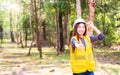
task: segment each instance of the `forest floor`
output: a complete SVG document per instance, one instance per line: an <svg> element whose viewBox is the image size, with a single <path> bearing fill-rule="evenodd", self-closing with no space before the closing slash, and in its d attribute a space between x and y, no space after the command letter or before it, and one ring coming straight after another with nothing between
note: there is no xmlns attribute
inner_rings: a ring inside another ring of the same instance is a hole
<svg viewBox="0 0 120 75"><path fill-rule="evenodd" d="M56 56L56 53L55 48L51 47L43 47L42 49L43 55L43 59L40 59L39 57L39 53L36 48L32 48L30 57L29 55L28 57L27 55L29 48L20 48L20 46L15 44L16 43L2 43L4 44L0 45L0 75L72 75L70 63L69 57L69 53L61 54L58 56ZM116 50L104 49L100 48L102 49L94 49L94 51L96 62L96 66L95 75L120 75L120 51Z"/></svg>

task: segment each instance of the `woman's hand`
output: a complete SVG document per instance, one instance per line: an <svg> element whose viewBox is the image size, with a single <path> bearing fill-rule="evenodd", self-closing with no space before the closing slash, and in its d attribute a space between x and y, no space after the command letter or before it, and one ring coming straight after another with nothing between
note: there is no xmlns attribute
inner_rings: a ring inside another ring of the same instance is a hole
<svg viewBox="0 0 120 75"><path fill-rule="evenodd" d="M98 29L97 29L93 22L88 22L87 25L89 30L93 30L92 29L98 34L100 34L102 32Z"/></svg>
<svg viewBox="0 0 120 75"><path fill-rule="evenodd" d="M82 45L83 47L82 43L79 43L78 49L81 50L82 50Z"/></svg>
<svg viewBox="0 0 120 75"><path fill-rule="evenodd" d="M87 25L89 29L94 29L94 23L92 22L88 22Z"/></svg>
<svg viewBox="0 0 120 75"><path fill-rule="evenodd" d="M75 43L75 46L80 50L82 50L82 45L83 47L82 43Z"/></svg>

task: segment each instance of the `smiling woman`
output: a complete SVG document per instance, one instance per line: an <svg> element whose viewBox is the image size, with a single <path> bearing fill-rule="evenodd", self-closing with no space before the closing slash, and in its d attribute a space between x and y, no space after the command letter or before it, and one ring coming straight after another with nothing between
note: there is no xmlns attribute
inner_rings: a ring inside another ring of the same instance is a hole
<svg viewBox="0 0 120 75"><path fill-rule="evenodd" d="M95 70L95 61L93 57L92 47L91 43L94 41L102 40L104 38L104 34L101 33L93 24L94 23L89 23L89 27L90 27L94 30L95 30L98 35L96 36L89 36L85 33L87 32L86 23L84 20L85 19L79 18L77 19L76 19L73 25L74 31L74 35L71 39L70 52L70 56L72 69L73 75L94 75L93 71Z"/></svg>

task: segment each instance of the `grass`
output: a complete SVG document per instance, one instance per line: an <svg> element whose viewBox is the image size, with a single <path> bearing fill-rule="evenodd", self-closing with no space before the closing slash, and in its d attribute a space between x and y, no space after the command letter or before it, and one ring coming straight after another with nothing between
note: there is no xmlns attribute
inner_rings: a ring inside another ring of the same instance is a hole
<svg viewBox="0 0 120 75"><path fill-rule="evenodd" d="M103 48L99 49L94 49L94 54L98 61L102 63L104 62L105 63L118 64L120 64L120 57L119 59L120 55L120 51L116 50L106 49L101 49Z"/></svg>
<svg viewBox="0 0 120 75"><path fill-rule="evenodd" d="M114 64L115 65L111 64L108 64L103 66L102 64L102 69L103 69L111 75L120 75L120 71L119 71L120 69L120 65Z"/></svg>
<svg viewBox="0 0 120 75"><path fill-rule="evenodd" d="M25 67L25 69L33 70L37 70L45 68L49 68L56 67L63 68L65 71L65 68L69 68L70 70L69 66L70 68L70 63L69 52L67 53L61 54L57 56L56 53L56 49L52 47L43 47L42 49L43 55L43 59L41 59L39 58L39 54L37 50L37 48L32 48L31 55L29 56L27 56L28 50L30 49L26 48L21 48L17 45L15 43L12 43L8 44L2 44L2 47L0 49L0 71L4 71L13 72L18 68L22 68ZM120 60L119 56L120 58L120 51L115 50L101 49L94 49L95 59L96 57L97 63L97 68L101 69L107 72L112 75L119 75L120 73L120 66L118 62Z"/></svg>
<svg viewBox="0 0 120 75"><path fill-rule="evenodd" d="M54 48L53 47L47 48L49 47L44 47L43 50L43 59L40 59L39 56L38 52L36 48L32 48L31 55L29 56L27 56L28 48L21 48L13 47L10 45L9 49L8 47L2 48L4 50L1 50L0 55L1 56L0 59L1 57L0 66L1 66L3 71L14 71L14 68L19 67L24 65L27 66L27 69L31 70L35 69L33 70L41 68L46 67L58 66L58 64L60 68L61 67L63 63L69 63L69 56L68 52L67 54L61 54L58 56L57 56ZM50 64L53 63L52 65Z"/></svg>

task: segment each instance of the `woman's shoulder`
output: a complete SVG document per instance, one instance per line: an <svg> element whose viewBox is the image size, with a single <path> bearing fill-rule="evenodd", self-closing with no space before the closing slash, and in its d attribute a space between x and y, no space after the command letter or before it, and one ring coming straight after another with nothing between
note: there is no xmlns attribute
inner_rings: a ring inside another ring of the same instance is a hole
<svg viewBox="0 0 120 75"><path fill-rule="evenodd" d="M84 38L85 40L89 40L90 41L91 40L89 35L85 35Z"/></svg>
<svg viewBox="0 0 120 75"><path fill-rule="evenodd" d="M72 36L71 39L76 39L78 37L76 36Z"/></svg>
<svg viewBox="0 0 120 75"><path fill-rule="evenodd" d="M90 38L90 36L88 35L86 35L83 37Z"/></svg>
<svg viewBox="0 0 120 75"><path fill-rule="evenodd" d="M77 36L72 36L71 39L71 41L77 41Z"/></svg>

